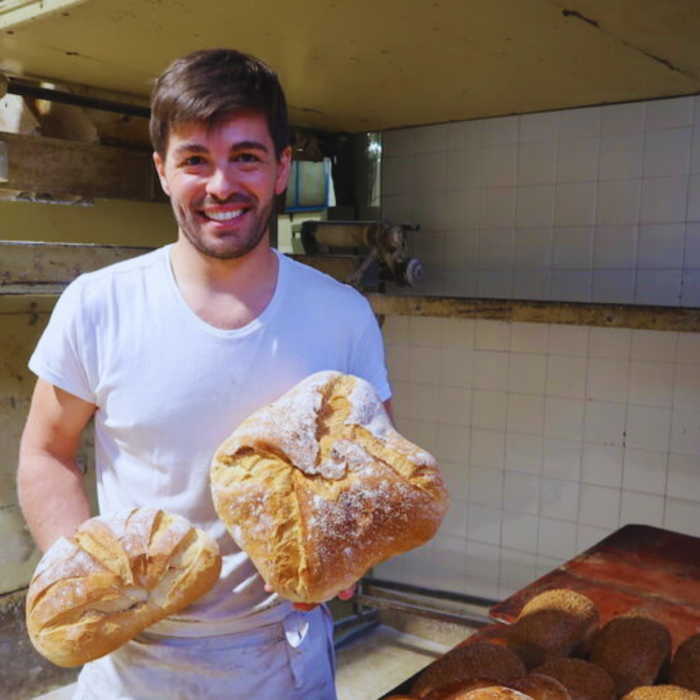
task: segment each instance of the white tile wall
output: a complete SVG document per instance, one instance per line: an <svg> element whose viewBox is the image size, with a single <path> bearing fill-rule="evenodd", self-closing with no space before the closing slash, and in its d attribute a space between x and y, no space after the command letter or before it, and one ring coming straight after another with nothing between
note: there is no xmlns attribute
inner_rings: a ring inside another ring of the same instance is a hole
<svg viewBox="0 0 700 700"><path fill-rule="evenodd" d="M503 298L522 298L700 307L700 98L684 97L645 102L489 119L386 132L383 147L383 216L389 219L418 221L422 228L411 243L414 253L422 258L428 277L421 293Z"/></svg>
<svg viewBox="0 0 700 700"><path fill-rule="evenodd" d="M383 328L399 430L439 458L454 504L438 536L429 544L377 567L377 574L398 580L495 598L508 595L628 522L645 523L700 536L700 334L447 319L388 317ZM381 214L388 219L418 221L422 229L411 242L429 274L420 294L700 306L700 96L463 122L385 133Z"/></svg>
<svg viewBox="0 0 700 700"><path fill-rule="evenodd" d="M399 431L438 456L454 503L437 538L424 547L378 567L376 573L397 580L494 598L505 596L629 522L644 523L700 536L700 334L444 319L387 317L383 327Z"/></svg>

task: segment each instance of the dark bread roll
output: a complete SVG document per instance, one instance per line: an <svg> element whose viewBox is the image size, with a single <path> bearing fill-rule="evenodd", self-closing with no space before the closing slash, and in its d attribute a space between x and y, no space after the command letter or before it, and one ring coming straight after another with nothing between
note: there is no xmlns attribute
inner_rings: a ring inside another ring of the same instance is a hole
<svg viewBox="0 0 700 700"><path fill-rule="evenodd" d="M566 687L555 678L543 674L535 673L531 673L526 676L515 680L508 683L508 686L533 698L533 700L571 700L571 697Z"/></svg>
<svg viewBox="0 0 700 700"><path fill-rule="evenodd" d="M624 695L640 686L653 685L663 670L668 670L671 652L671 636L667 629L659 622L649 618L633 616L622 616L610 620L595 636L592 643L590 657L591 662L605 669L614 681L617 695Z"/></svg>
<svg viewBox="0 0 700 700"><path fill-rule="evenodd" d="M294 602L315 603L327 600L354 584L372 566L424 543L436 534L448 507L447 492L434 458L395 431L373 386L357 377L329 371L313 374L271 404L248 417L218 449L211 467L212 494L217 513L238 545L248 554L265 581L281 596Z"/></svg>
<svg viewBox="0 0 700 700"><path fill-rule="evenodd" d="M192 526L185 518L153 508L142 508L88 520L79 527L71 539L61 537L52 545L39 562L29 586L26 604L26 621L30 638L37 651L55 664L67 667L80 665L110 653L151 625L189 606L206 593L218 580L221 568L221 557L216 542L203 531Z"/></svg>
<svg viewBox="0 0 700 700"><path fill-rule="evenodd" d="M421 698L425 698L431 692L455 682L480 678L493 679L498 683L508 682L524 675L526 670L522 662L515 653L505 647L485 642L475 642L451 650L427 667L418 677L411 688L411 693Z"/></svg>
<svg viewBox="0 0 700 700"><path fill-rule="evenodd" d="M673 657L670 675L670 682L676 685L700 693L700 634L695 634L684 640L678 647Z"/></svg>
<svg viewBox="0 0 700 700"><path fill-rule="evenodd" d="M496 686L500 686L501 682L493 679L485 678L468 678L450 682L433 690L425 696L424 700L458 700L466 696L466 694L474 690Z"/></svg>
<svg viewBox="0 0 700 700"><path fill-rule="evenodd" d="M583 656L587 654L593 634L597 631L599 623L599 614L593 602L584 595L574 591L565 589L552 589L536 595L526 603L509 633L507 643L509 648L515 651L529 670L533 669L552 659L571 656Z"/></svg>
<svg viewBox="0 0 700 700"><path fill-rule="evenodd" d="M567 690L573 700L615 700L615 685L611 677L604 669L586 660L575 658L561 658L550 661L535 669L536 673L552 677L561 683Z"/></svg>
<svg viewBox="0 0 700 700"><path fill-rule="evenodd" d="M623 696L622 700L698 700L700 695L691 690L674 685L652 685L648 686L640 686Z"/></svg>
<svg viewBox="0 0 700 700"><path fill-rule="evenodd" d="M451 697L450 700L533 700L530 696L506 686L497 685L484 688L477 689L458 695Z"/></svg>

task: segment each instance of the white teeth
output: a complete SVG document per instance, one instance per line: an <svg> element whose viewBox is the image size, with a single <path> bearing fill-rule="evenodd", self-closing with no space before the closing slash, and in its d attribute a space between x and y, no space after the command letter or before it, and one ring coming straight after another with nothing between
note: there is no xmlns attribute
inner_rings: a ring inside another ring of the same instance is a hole
<svg viewBox="0 0 700 700"><path fill-rule="evenodd" d="M218 221L223 222L231 220L240 216L244 213L244 210L237 210L233 211L218 212L210 211L205 212L205 215L209 218Z"/></svg>

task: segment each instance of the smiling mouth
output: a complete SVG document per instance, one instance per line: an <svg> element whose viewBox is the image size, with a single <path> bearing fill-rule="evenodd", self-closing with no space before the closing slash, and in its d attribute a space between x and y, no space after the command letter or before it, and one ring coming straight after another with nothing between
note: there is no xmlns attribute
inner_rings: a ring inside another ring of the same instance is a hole
<svg viewBox="0 0 700 700"><path fill-rule="evenodd" d="M238 209L240 210L228 211L203 211L202 215L206 218L219 222L227 222L238 218L246 213L247 209Z"/></svg>

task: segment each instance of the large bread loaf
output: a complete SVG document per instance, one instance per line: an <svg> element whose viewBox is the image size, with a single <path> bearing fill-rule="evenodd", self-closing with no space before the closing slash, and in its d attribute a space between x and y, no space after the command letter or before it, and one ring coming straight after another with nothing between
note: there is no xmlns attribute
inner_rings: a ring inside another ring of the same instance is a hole
<svg viewBox="0 0 700 700"><path fill-rule="evenodd" d="M92 518L81 525L71 539L60 537L40 560L29 587L26 604L26 621L31 640L37 650L55 664L68 667L79 665L110 653L151 625L186 608L208 591L217 582L221 568L221 556L214 540L183 518L152 508L142 508L110 516Z"/></svg>
<svg viewBox="0 0 700 700"><path fill-rule="evenodd" d="M423 544L435 534L449 505L446 490L433 457L397 434L372 386L360 378L329 371L313 374L276 401L249 416L219 448L213 460L211 474L213 500L218 514L237 543L249 556L267 583L281 596L294 602L315 603L329 599L356 582L369 568L389 558Z"/></svg>

